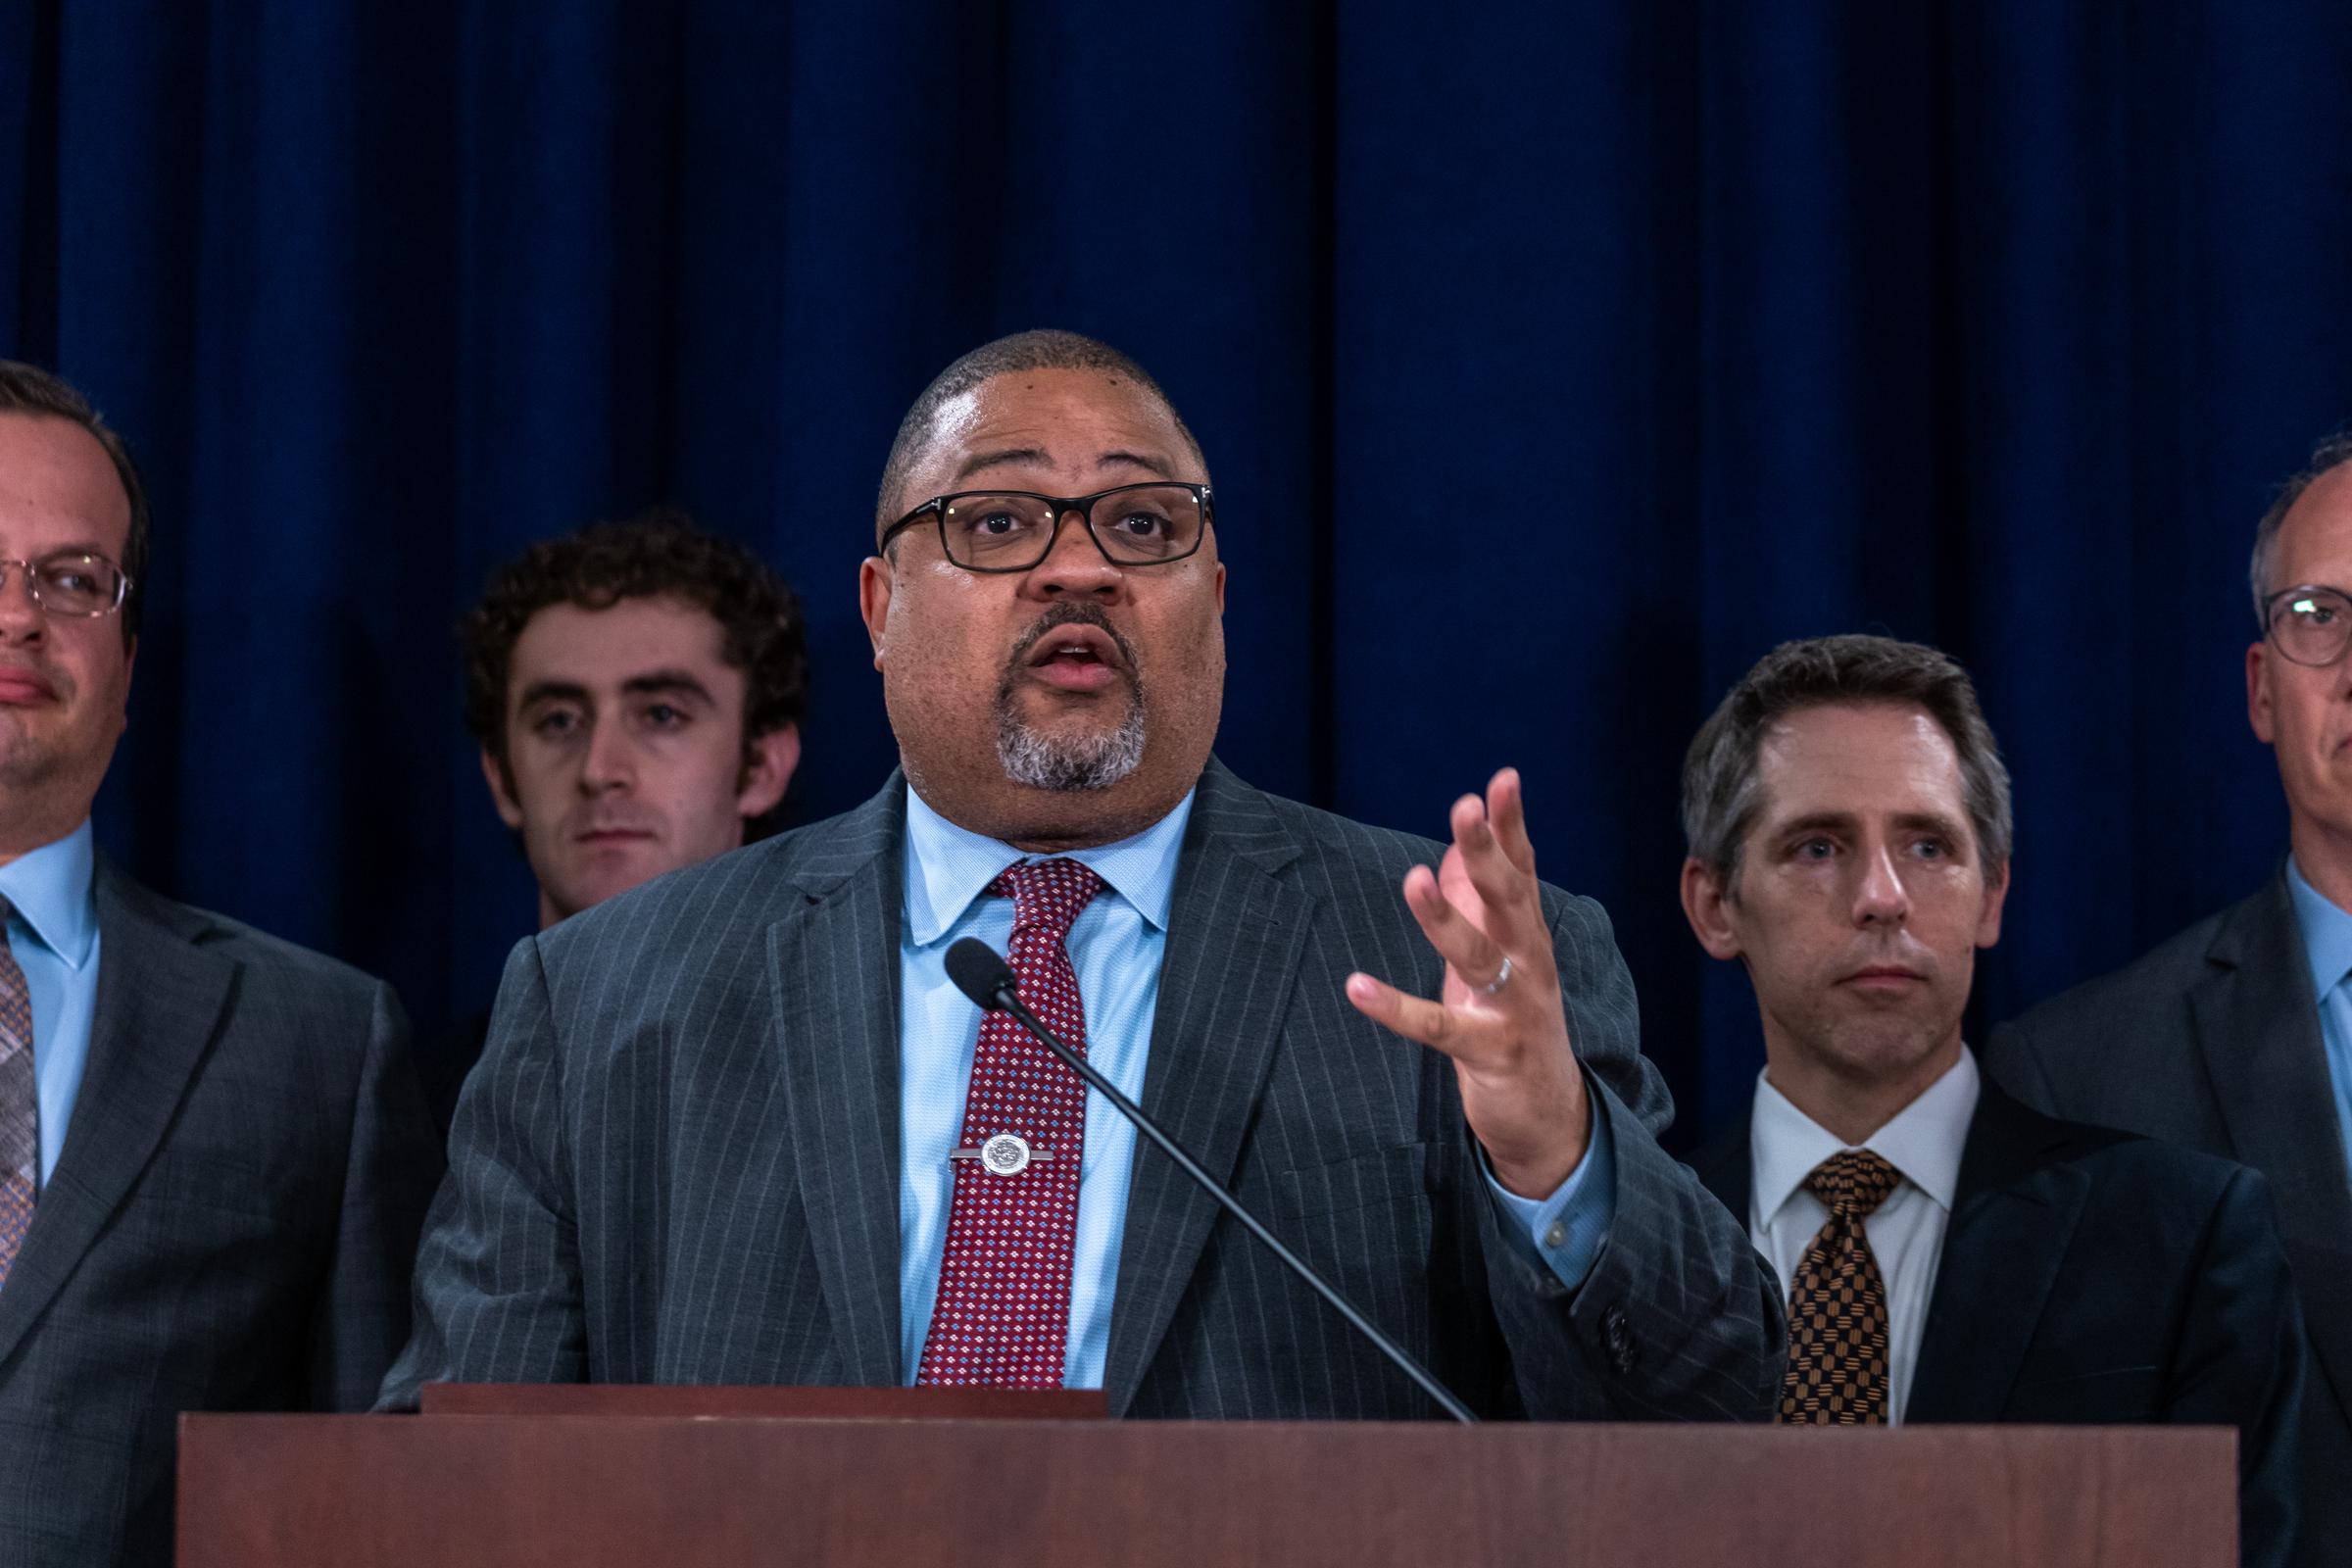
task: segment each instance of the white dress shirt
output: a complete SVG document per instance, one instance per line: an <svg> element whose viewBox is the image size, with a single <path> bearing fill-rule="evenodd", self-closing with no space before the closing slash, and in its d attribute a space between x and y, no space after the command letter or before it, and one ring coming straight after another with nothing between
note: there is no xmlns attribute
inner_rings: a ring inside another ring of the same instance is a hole
<svg viewBox="0 0 2352 1568"><path fill-rule="evenodd" d="M1751 1111L1751 1199L1748 1222L1752 1244L1774 1268L1786 1299L1806 1250L1829 1218L1829 1210L1803 1184L1823 1161L1847 1149L1863 1148L1885 1158L1903 1178L1863 1225L1886 1287L1889 1345L1888 1421L1902 1421L1953 1200L1963 1150L1980 1093L1980 1075L1972 1054L1964 1045L1958 1061L1907 1106L1858 1146L1846 1144L1804 1114L1760 1074Z"/></svg>

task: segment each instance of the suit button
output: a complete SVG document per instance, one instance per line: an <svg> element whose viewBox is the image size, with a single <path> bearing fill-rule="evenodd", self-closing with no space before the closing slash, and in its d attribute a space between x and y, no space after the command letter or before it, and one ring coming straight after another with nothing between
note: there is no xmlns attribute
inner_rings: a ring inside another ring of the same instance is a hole
<svg viewBox="0 0 2352 1568"><path fill-rule="evenodd" d="M1627 1318L1620 1307L1613 1305L1604 1310L1602 1317L1603 1341L1612 1366L1621 1375L1630 1374L1639 1360L1639 1351L1631 1337Z"/></svg>

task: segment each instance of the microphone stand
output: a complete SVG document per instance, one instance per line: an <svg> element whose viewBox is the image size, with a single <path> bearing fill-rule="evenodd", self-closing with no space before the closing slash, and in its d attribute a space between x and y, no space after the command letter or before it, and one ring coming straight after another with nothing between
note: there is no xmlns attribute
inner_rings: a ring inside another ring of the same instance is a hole
<svg viewBox="0 0 2352 1568"><path fill-rule="evenodd" d="M1093 1090L1102 1096L1188 1175L1450 1416L1460 1423L1476 1424L1479 1418L1416 1360L1372 1322L1307 1263L1284 1244L1118 1088L1048 1029L1018 998L1012 973L1003 956L976 938L964 938L954 945L947 956L950 976L980 1006L1006 1011L1042 1045ZM961 962L957 962L958 951L973 950ZM980 968L980 956L985 954L987 969Z"/></svg>

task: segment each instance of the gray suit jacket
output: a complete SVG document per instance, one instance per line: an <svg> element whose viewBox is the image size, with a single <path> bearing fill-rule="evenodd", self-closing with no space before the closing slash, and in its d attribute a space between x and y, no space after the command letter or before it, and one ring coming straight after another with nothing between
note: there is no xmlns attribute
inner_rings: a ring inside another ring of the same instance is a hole
<svg viewBox="0 0 2352 1568"><path fill-rule="evenodd" d="M183 1410L363 1409L407 1333L407 1287L417 1230L441 1160L406 1051L405 1026L389 988L338 963L152 894L101 858L96 883L101 963L89 1059L56 1168L0 1299L0 1560L13 1568L169 1564L176 1416Z"/></svg>
<svg viewBox="0 0 2352 1568"><path fill-rule="evenodd" d="M2304 1398L2302 1515L2296 1560L2315 1564L2352 1561L2352 1195L2308 967L2282 868L2258 894L2181 932L2125 969L2070 991L1994 1032L1986 1065L2015 1095L2050 1114L2132 1131L2240 1161L2267 1177L2315 1356Z"/></svg>
<svg viewBox="0 0 2352 1568"><path fill-rule="evenodd" d="M902 1384L899 1285L899 961L905 795L898 778L861 808L646 885L522 943L509 963L484 1061L465 1091L418 1269L416 1336L386 1383L385 1404L403 1406L426 1380L866 1385ZM1438 846L1347 821L1248 788L1212 760L1201 780L1182 852L1143 1101L1173 1134L1371 1315L1482 1412L1548 1417L1740 1419L1769 1413L1786 1346L1777 1292L1737 1221L1652 1140L1670 1112L1660 1079L1637 1054L1633 990L1596 905L1546 890L1572 1031L1615 1138L1616 1222L1583 1288L1566 1292L1523 1241L1500 1234L1445 1059L1368 1024L1343 999L1341 978L1359 967L1430 993L1441 969L1400 902L1397 879ZM1120 1251L1105 1389L1114 1413L1170 1417L1421 1417L1432 1407L1154 1150L1140 1148Z"/></svg>

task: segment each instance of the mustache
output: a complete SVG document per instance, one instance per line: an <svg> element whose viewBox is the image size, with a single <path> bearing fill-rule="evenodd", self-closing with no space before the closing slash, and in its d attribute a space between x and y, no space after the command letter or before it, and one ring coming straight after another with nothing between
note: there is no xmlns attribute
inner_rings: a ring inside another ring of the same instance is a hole
<svg viewBox="0 0 2352 1568"><path fill-rule="evenodd" d="M1095 604L1063 600L1052 606L1020 638L1007 659L1005 679L1008 686L1038 642L1062 626L1082 624L1102 632L1114 645L1127 671L1138 672L1138 662L1134 649L1112 624L1104 612ZM1140 673L1131 677L1140 680Z"/></svg>

